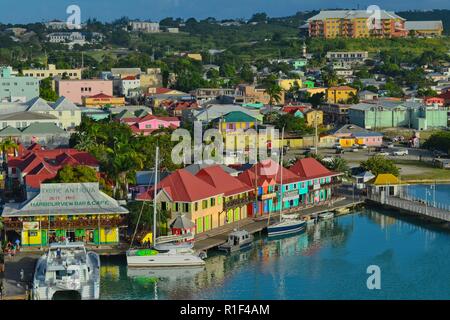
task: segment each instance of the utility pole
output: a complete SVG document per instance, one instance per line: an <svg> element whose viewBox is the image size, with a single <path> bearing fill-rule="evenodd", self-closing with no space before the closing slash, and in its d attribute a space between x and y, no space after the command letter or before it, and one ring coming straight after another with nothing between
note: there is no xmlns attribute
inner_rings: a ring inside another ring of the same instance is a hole
<svg viewBox="0 0 450 320"><path fill-rule="evenodd" d="M315 114L315 118L314 116L315 120L315 153L317 156L318 152L318 127L317 123L318 113L316 109L314 112Z"/></svg>

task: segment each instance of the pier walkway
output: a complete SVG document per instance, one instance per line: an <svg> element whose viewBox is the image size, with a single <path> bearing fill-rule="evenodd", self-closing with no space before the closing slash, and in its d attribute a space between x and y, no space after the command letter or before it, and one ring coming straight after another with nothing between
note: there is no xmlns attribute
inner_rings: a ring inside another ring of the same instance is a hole
<svg viewBox="0 0 450 320"><path fill-rule="evenodd" d="M260 232L268 226L268 219L271 218L269 224L273 223L279 215L277 211L276 213L266 214L260 217L243 219L239 221L224 225L209 231L196 235L195 240L194 249L199 250L206 250L214 248L226 242L229 233L230 233L235 229L245 230L252 234ZM296 213L302 215L300 216L310 215L314 217L321 213L352 207L364 203L364 200L358 199L353 200L352 198L340 197L320 206L306 207L301 208L297 207L290 210L283 211L282 214Z"/></svg>
<svg viewBox="0 0 450 320"><path fill-rule="evenodd" d="M373 194L368 196L367 195L367 200L383 205L409 212L423 217L427 217L447 222L450 222L450 212L447 207L437 207L431 206L423 201L415 201L410 199L406 199L398 197L386 196L382 196L378 194Z"/></svg>
<svg viewBox="0 0 450 320"><path fill-rule="evenodd" d="M24 300L28 299L29 291L31 288L32 281L36 262L41 253L19 252L13 257L9 256L5 256L5 271L3 275L0 275L0 281L3 281L3 293L2 300ZM23 269L23 276L22 278L21 271Z"/></svg>

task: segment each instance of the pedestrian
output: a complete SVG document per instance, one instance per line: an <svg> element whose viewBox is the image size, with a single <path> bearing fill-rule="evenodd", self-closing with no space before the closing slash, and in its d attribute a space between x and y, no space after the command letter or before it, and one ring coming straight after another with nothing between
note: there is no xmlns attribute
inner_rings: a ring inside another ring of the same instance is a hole
<svg viewBox="0 0 450 320"><path fill-rule="evenodd" d="M22 268L20 271L20 281L24 282L22 281L24 281L24 275L25 277L24 272L24 271Z"/></svg>
<svg viewBox="0 0 450 320"><path fill-rule="evenodd" d="M16 248L19 252L20 248L20 241L18 238L15 240Z"/></svg>
<svg viewBox="0 0 450 320"><path fill-rule="evenodd" d="M0 253L0 273L4 273L5 270L4 261L5 263L4 254L1 250Z"/></svg>

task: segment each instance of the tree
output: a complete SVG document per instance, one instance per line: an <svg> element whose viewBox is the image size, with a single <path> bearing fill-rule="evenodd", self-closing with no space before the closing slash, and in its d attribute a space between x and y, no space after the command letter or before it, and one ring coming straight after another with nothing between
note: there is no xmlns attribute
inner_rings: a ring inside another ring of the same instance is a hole
<svg viewBox="0 0 450 320"><path fill-rule="evenodd" d="M58 97L57 93L53 90L52 85L52 81L53 81L50 77L48 78L42 79L40 82L40 90L39 90L41 98L47 101L55 101L59 98Z"/></svg>
<svg viewBox="0 0 450 320"><path fill-rule="evenodd" d="M448 153L450 152L450 131L441 131L431 135L428 139L424 142L423 147L428 149L431 150L439 150Z"/></svg>
<svg viewBox="0 0 450 320"><path fill-rule="evenodd" d="M390 173L396 176L400 175L399 174L399 168L395 165L394 161L386 158L386 157L379 155L374 155L367 160L360 163L361 167L367 171L371 171L376 177L379 173L380 174Z"/></svg>
<svg viewBox="0 0 450 320"><path fill-rule="evenodd" d="M323 164L330 170L340 172L344 172L342 173L348 172L349 168L349 167L346 160L343 158L339 157L335 157L330 161L322 161Z"/></svg>
<svg viewBox="0 0 450 320"><path fill-rule="evenodd" d="M3 158L3 160L6 166L7 166L8 162L8 153L12 151L15 152L18 148L18 147L17 143L10 138L7 139L0 142L0 148L2 152Z"/></svg>
<svg viewBox="0 0 450 320"><path fill-rule="evenodd" d="M81 165L73 166L67 165L60 169L57 174L56 177L48 181L54 183L76 183L95 182L99 181L96 170L88 166Z"/></svg>
<svg viewBox="0 0 450 320"><path fill-rule="evenodd" d="M269 95L269 105L271 109L272 109L274 102L277 103L281 102L283 91L282 93L282 88L277 84L276 79L274 76L272 76L265 79L264 84L265 89L265 93Z"/></svg>

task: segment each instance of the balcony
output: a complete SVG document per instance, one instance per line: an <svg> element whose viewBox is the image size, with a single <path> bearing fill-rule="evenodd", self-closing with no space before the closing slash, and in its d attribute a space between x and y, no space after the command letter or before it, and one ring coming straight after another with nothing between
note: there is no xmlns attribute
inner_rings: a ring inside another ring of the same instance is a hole
<svg viewBox="0 0 450 320"><path fill-rule="evenodd" d="M278 193L277 192L273 192L271 193L260 195L259 194L258 199L262 201L265 200L276 198Z"/></svg>
<svg viewBox="0 0 450 320"><path fill-rule="evenodd" d="M241 207L253 202L256 199L253 197L244 197L246 198L234 199L230 200L225 202L223 206L224 211L228 211L230 209Z"/></svg>
<svg viewBox="0 0 450 320"><path fill-rule="evenodd" d="M40 221L40 229L83 229L103 227L109 228L116 227L127 227L127 220L124 216L119 218L113 218L109 219L105 218L97 219L88 219L66 220L44 221ZM23 223L28 221L10 220L4 220L3 222L7 230L23 230Z"/></svg>

